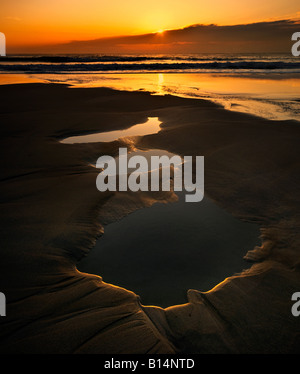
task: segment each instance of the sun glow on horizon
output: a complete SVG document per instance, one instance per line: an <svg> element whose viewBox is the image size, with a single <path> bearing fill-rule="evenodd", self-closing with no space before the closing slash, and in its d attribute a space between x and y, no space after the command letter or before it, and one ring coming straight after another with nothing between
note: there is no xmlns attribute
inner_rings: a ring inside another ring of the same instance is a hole
<svg viewBox="0 0 300 374"><path fill-rule="evenodd" d="M229 0L225 3L221 0L205 3L199 0L186 0L183 5L182 0L146 0L142 2L138 0L115 0L111 2L105 2L101 0L87 0L83 2L79 0L54 0L47 2L40 0L29 0L22 2L18 0L2 0L0 18L1 30L6 36L8 49L12 48L14 52L18 52L20 48L26 51L27 46L44 46L51 50L53 44L67 43L76 40L92 40L101 38L130 35L143 35L149 33L155 33L162 35L168 30L178 29L197 24L210 24L227 25L260 22L266 19L292 18L299 14L299 0L290 0L287 4L286 0L273 0L272 4L258 0L246 0L242 2L235 0ZM248 6L249 10L246 14L244 10Z"/></svg>

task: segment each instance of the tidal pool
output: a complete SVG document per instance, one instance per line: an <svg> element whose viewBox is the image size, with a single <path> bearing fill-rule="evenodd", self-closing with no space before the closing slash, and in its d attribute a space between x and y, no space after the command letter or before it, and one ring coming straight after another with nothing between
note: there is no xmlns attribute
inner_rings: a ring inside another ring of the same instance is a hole
<svg viewBox="0 0 300 374"><path fill-rule="evenodd" d="M148 120L144 123L135 125L123 130L119 130L104 132L95 133L70 137L61 140L61 143L68 144L82 143L105 142L110 142L120 138L132 136L141 136L156 133L160 131L160 127L161 121L159 121L158 117L148 117Z"/></svg>
<svg viewBox="0 0 300 374"><path fill-rule="evenodd" d="M149 208L139 209L118 221L105 226L104 235L97 241L95 246L85 258L81 260L77 266L78 270L83 272L100 275L104 281L130 290L141 296L141 304L148 305L154 304L163 307L187 302L186 293L188 289L195 289L206 292L228 277L240 272L251 265L242 259L246 253L259 243L259 226L243 222L219 207L206 196L201 202L185 203L185 191L176 192L179 199L175 202L166 204L162 203L156 203ZM65 143L78 143L111 141L124 136L143 135L160 131L158 118L150 118L146 123L134 126L125 130L79 136L65 139ZM174 154L158 149L140 150L130 153L129 158L135 155L144 155L149 161L152 155L172 157ZM116 159L117 165L120 160Z"/></svg>
<svg viewBox="0 0 300 374"><path fill-rule="evenodd" d="M207 291L229 276L242 271L251 265L242 259L246 253L259 243L259 229L257 225L243 222L235 218L206 197L199 203L185 203L183 192L178 192L179 200L173 203L165 204L156 203L152 207L138 210L122 219L106 226L104 235L97 241L95 246L90 252L78 265L79 271L100 275L104 281L131 290L140 296L142 305L157 305L163 307L187 302L186 293L188 289L196 289L202 291Z"/></svg>

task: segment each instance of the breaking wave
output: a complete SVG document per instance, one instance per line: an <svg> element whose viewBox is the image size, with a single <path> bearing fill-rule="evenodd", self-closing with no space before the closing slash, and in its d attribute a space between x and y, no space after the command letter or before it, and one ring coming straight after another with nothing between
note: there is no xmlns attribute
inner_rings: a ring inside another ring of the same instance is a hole
<svg viewBox="0 0 300 374"><path fill-rule="evenodd" d="M9 56L0 58L0 71L5 72L49 73L96 72L188 72L244 70L247 71L267 71L271 70L300 73L300 61L294 59L288 55L264 55L266 56L254 55L237 56L231 55L202 55L150 56L98 55L58 55L38 56L40 55L28 56Z"/></svg>

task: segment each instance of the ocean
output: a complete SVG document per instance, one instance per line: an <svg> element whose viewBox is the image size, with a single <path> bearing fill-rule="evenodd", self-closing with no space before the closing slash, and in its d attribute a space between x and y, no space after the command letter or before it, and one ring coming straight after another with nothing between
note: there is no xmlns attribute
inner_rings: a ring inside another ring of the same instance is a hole
<svg viewBox="0 0 300 374"><path fill-rule="evenodd" d="M48 73L71 73L85 72L90 73L97 72L116 73L121 72L125 73L132 72L141 73L150 72L163 73L174 72L180 73L194 72L241 72L264 72L275 71L279 73L300 73L300 60L288 54L267 54L269 55L255 54L244 55L238 54L218 54L166 55L113 55L111 56L98 54L100 55L49 55L45 56L31 55L22 55L2 57L0 61L0 71L5 72Z"/></svg>

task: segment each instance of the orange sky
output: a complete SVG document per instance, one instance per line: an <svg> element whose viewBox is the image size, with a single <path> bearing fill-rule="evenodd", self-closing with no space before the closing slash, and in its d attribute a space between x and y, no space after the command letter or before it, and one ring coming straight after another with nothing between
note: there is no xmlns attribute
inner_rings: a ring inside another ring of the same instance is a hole
<svg viewBox="0 0 300 374"><path fill-rule="evenodd" d="M1 0L0 11L0 32L5 32L7 43L7 48L14 48L15 52L20 48L31 45L43 45L67 42L73 40L83 40L94 39L109 36L141 34L166 29L174 29L197 23L208 24L213 23L223 25L258 22L259 21L293 18L300 18L299 0L274 0L270 1L254 0L245 0L241 1L233 0L144 0L59 0Z"/></svg>

